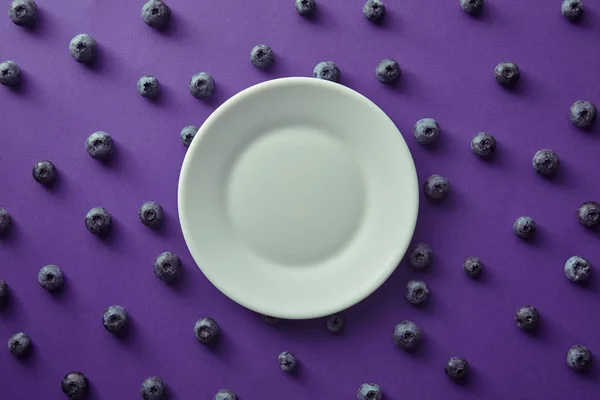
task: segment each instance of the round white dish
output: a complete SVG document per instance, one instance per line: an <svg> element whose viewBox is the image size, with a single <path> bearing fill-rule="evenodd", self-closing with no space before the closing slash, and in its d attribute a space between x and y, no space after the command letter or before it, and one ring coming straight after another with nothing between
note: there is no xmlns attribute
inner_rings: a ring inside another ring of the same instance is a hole
<svg viewBox="0 0 600 400"><path fill-rule="evenodd" d="M417 220L419 191L414 163L407 145L395 125L382 110L364 96L342 85L312 78L275 79L255 85L237 94L220 106L203 124L187 151L179 178L178 199L179 218L184 237L192 256L204 274L222 293L243 306L269 316L293 319L315 318L338 312L355 304L374 292L393 272L408 248Z"/></svg>

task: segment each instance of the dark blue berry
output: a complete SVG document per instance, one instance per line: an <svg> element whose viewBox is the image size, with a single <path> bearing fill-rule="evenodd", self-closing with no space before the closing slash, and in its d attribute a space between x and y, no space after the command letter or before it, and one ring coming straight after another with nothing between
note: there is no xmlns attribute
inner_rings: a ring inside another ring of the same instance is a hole
<svg viewBox="0 0 600 400"><path fill-rule="evenodd" d="M38 274L38 281L41 287L51 292L60 290L64 285L64 276L62 270L56 265L47 265L42 267Z"/></svg>
<svg viewBox="0 0 600 400"><path fill-rule="evenodd" d="M86 139L85 146L86 150L91 157L98 160L102 161L106 161L112 156L114 149L114 144L112 138L108 133L102 131L98 131L93 133Z"/></svg>
<svg viewBox="0 0 600 400"><path fill-rule="evenodd" d="M0 84L10 87L14 87L19 85L21 81L21 71L19 67L16 62L10 61L5 61L0 64Z"/></svg>
<svg viewBox="0 0 600 400"><path fill-rule="evenodd" d="M460 6L463 11L467 13L472 15L476 15L480 13L483 8L484 4L484 0L460 0Z"/></svg>
<svg viewBox="0 0 600 400"><path fill-rule="evenodd" d="M33 168L32 171L33 178L39 183L44 184L50 184L54 182L56 178L57 174L55 166L52 162L43 160L36 163Z"/></svg>
<svg viewBox="0 0 600 400"><path fill-rule="evenodd" d="M376 76L379 81L385 84L392 84L398 81L401 75L401 70L399 65L397 61L393 59L383 59L378 65L376 69Z"/></svg>
<svg viewBox="0 0 600 400"><path fill-rule="evenodd" d="M250 58L252 65L259 69L266 69L270 68L273 64L275 60L275 56L273 50L267 45L263 44L259 44L254 47L251 51Z"/></svg>
<svg viewBox="0 0 600 400"><path fill-rule="evenodd" d="M435 174L428 177L424 184L424 191L427 196L434 200L440 200L446 197L449 191L450 187L448 179L438 174Z"/></svg>
<svg viewBox="0 0 600 400"><path fill-rule="evenodd" d="M430 265L433 259L433 254L432 249L429 245L425 243L420 242L413 245L410 249L408 254L409 260L410 265L416 268L424 268Z"/></svg>
<svg viewBox="0 0 600 400"><path fill-rule="evenodd" d="M232 391L228 389L222 389L218 391L217 391L213 398L213 400L237 400L238 398L236 394Z"/></svg>
<svg viewBox="0 0 600 400"><path fill-rule="evenodd" d="M566 357L566 362L568 366L572 369L576 371L586 371L591 366L593 358L592 353L586 346L582 345L575 345L568 350Z"/></svg>
<svg viewBox="0 0 600 400"><path fill-rule="evenodd" d="M473 153L480 157L485 158L490 156L496 151L497 142L494 136L488 133L484 132L480 132L472 139L470 147Z"/></svg>
<svg viewBox="0 0 600 400"><path fill-rule="evenodd" d="M385 6L383 2L379 0L367 0L363 7L363 14L366 19L373 22L378 22L382 20L385 16L386 10Z"/></svg>
<svg viewBox="0 0 600 400"><path fill-rule="evenodd" d="M102 236L108 234L111 229L112 225L112 218L109 212L105 209L101 207L94 207L86 214L85 219L85 225L87 230L91 233L95 235Z"/></svg>
<svg viewBox="0 0 600 400"><path fill-rule="evenodd" d="M555 174L558 170L560 166L560 160L558 156L554 151L547 149L543 149L536 152L532 160L532 165L534 170L538 173L545 176L551 176Z"/></svg>
<svg viewBox="0 0 600 400"><path fill-rule="evenodd" d="M578 127L583 128L587 128L593 124L596 121L598 112L594 104L588 101L579 100L571 105L569 115L571 122Z"/></svg>
<svg viewBox="0 0 600 400"><path fill-rule="evenodd" d="M339 333L343 330L345 322L345 319L343 315L339 314L336 314L329 316L326 321L326 327L330 332L335 333Z"/></svg>
<svg viewBox="0 0 600 400"><path fill-rule="evenodd" d="M71 55L77 62L87 64L92 62L96 59L97 53L97 44L94 38L87 34L79 34L70 41L69 50Z"/></svg>
<svg viewBox="0 0 600 400"><path fill-rule="evenodd" d="M429 289L427 285L424 281L420 280L412 280L407 283L405 295L406 299L412 304L419 305L423 303L428 299L429 293Z"/></svg>
<svg viewBox="0 0 600 400"><path fill-rule="evenodd" d="M22 357L26 355L31 350L32 344L30 337L26 334L21 332L13 335L8 339L8 350L14 355L18 357Z"/></svg>
<svg viewBox="0 0 600 400"><path fill-rule="evenodd" d="M10 297L10 289L8 285L4 280L0 280L0 310L7 305Z"/></svg>
<svg viewBox="0 0 600 400"><path fill-rule="evenodd" d="M494 76L497 82L502 85L507 86L512 86L516 84L520 78L520 69L515 63L511 62L500 62L495 68L494 72Z"/></svg>
<svg viewBox="0 0 600 400"><path fill-rule="evenodd" d="M123 333L127 329L129 321L129 316L127 311L122 307L118 305L114 305L109 307L104 311L103 318L103 324L106 330L111 333L117 335Z"/></svg>
<svg viewBox="0 0 600 400"><path fill-rule="evenodd" d="M38 12L36 4L34 0L13 0L9 7L9 17L14 24L20 26L30 26L36 21Z"/></svg>
<svg viewBox="0 0 600 400"><path fill-rule="evenodd" d="M582 225L589 228L594 228L600 224L600 204L596 202L585 202L578 208L577 215L579 223Z"/></svg>
<svg viewBox="0 0 600 400"><path fill-rule="evenodd" d="M160 0L150 0L145 3L142 9L142 18L145 23L149 26L156 29L163 29L169 26L171 19L171 11L168 5L164 1Z"/></svg>
<svg viewBox="0 0 600 400"><path fill-rule="evenodd" d="M306 17L313 15L314 12L316 8L316 1L314 0L295 0L295 8L299 15Z"/></svg>
<svg viewBox="0 0 600 400"><path fill-rule="evenodd" d="M420 328L413 322L409 320L403 320L397 325L395 327L393 331L393 340L397 346L405 350L409 351L415 349L420 343L422 338L422 334Z"/></svg>
<svg viewBox="0 0 600 400"><path fill-rule="evenodd" d="M566 277L571 281L577 283L584 282L590 277L591 273L591 266L590 262L586 259L580 256L571 256L566 262L564 268L564 272Z"/></svg>
<svg viewBox="0 0 600 400"><path fill-rule="evenodd" d="M147 201L140 206L138 210L138 218L145 226L153 228L159 227L161 225L163 218L163 209L161 205L153 201Z"/></svg>
<svg viewBox="0 0 600 400"><path fill-rule="evenodd" d="M339 68L335 62L331 61L325 61L318 63L315 67L313 71L313 76L318 79L321 79L338 83L340 81L341 73Z"/></svg>
<svg viewBox="0 0 600 400"><path fill-rule="evenodd" d="M356 394L357 400L383 400L383 395L380 386L374 383L363 383L358 389Z"/></svg>
<svg viewBox="0 0 600 400"><path fill-rule="evenodd" d="M476 257L468 257L464 262L462 267L464 272L471 278L477 278L481 273L483 269L483 265L480 259Z"/></svg>
<svg viewBox="0 0 600 400"><path fill-rule="evenodd" d="M215 87L215 83L213 78L209 74L204 72L200 72L192 76L192 77L189 83L189 90L192 96L198 99L205 99L211 97L213 93Z"/></svg>
<svg viewBox="0 0 600 400"><path fill-rule="evenodd" d="M144 75L138 80L137 85L137 89L139 94L143 97L153 99L157 97L160 91L160 84L157 78L153 76L149 75Z"/></svg>
<svg viewBox="0 0 600 400"><path fill-rule="evenodd" d="M572 21L576 21L580 19L584 12L584 6L581 0L564 0L561 6L561 12L564 17Z"/></svg>
<svg viewBox="0 0 600 400"><path fill-rule="evenodd" d="M64 376L61 382L61 388L64 394L71 399L75 400L84 399L88 391L89 384L87 377L83 373L79 372L71 372Z"/></svg>
<svg viewBox="0 0 600 400"><path fill-rule="evenodd" d="M196 134L198 131L198 127L191 125L183 128L180 133L180 140L182 144L186 147L189 147Z"/></svg>
<svg viewBox="0 0 600 400"><path fill-rule="evenodd" d="M521 217L517 218L513 225L514 234L520 238L525 239L531 239L534 235L537 229L537 225L533 219L526 216Z"/></svg>
<svg viewBox="0 0 600 400"><path fill-rule="evenodd" d="M161 378L154 376L145 379L142 383L140 389L140 394L143 400L167 400L168 397L167 392L167 386L165 382Z"/></svg>
<svg viewBox="0 0 600 400"><path fill-rule="evenodd" d="M10 216L9 214L4 208L0 207L0 236L2 236L6 235L9 231L12 225L12 221Z"/></svg>
<svg viewBox="0 0 600 400"><path fill-rule="evenodd" d="M530 331L535 329L539 325L540 315L538 310L534 306L526 305L521 307L516 311L515 316L515 322L517 326L521 329L525 331Z"/></svg>
<svg viewBox="0 0 600 400"><path fill-rule="evenodd" d="M425 118L420 120L416 123L414 128L413 135L417 143L424 145L428 145L432 144L436 142L440 134L440 127L438 123L434 119L430 118Z"/></svg>
<svg viewBox="0 0 600 400"><path fill-rule="evenodd" d="M206 345L210 345L215 343L220 334L220 330L219 326L215 320L211 318L200 318L195 324L194 329L194 333L196 338L201 344Z"/></svg>
<svg viewBox="0 0 600 400"><path fill-rule="evenodd" d="M285 351L285 352L280 353L278 357L278 361L283 372L290 373L294 372L297 366L297 360L295 356L289 352Z"/></svg>
<svg viewBox="0 0 600 400"><path fill-rule="evenodd" d="M469 366L466 360L458 357L451 357L446 363L444 370L448 377L455 381L460 381L466 378L468 374Z"/></svg>
<svg viewBox="0 0 600 400"><path fill-rule="evenodd" d="M181 261L179 257L175 254L170 252L164 252L159 255L154 261L153 268L155 276L161 280L166 283L171 283L178 279L181 273Z"/></svg>

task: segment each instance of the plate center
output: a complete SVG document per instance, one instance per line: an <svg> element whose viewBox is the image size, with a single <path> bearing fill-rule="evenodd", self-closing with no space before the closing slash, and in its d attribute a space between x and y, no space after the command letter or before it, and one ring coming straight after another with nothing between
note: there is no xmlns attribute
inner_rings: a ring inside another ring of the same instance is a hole
<svg viewBox="0 0 600 400"><path fill-rule="evenodd" d="M305 265L318 263L336 254L352 239L362 221L366 199L363 175L358 163L345 145L325 131L310 125L284 125L259 135L239 156L231 171L227 191L228 212L233 228L246 245L259 255L278 264L289 265Z"/></svg>

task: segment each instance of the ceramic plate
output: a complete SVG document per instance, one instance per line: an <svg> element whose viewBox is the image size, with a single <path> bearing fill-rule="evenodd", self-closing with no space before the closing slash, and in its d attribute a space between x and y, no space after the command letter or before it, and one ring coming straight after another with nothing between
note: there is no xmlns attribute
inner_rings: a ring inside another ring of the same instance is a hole
<svg viewBox="0 0 600 400"><path fill-rule="evenodd" d="M393 272L407 249L415 227L418 211L418 187L416 171L409 149L397 128L381 109L362 95L342 85L311 78L283 78L255 85L234 96L217 109L200 128L185 157L180 176L178 192L179 215L184 238L194 259L207 278L228 297L251 310L274 317L299 319L320 317L340 311L360 301L376 290Z"/></svg>

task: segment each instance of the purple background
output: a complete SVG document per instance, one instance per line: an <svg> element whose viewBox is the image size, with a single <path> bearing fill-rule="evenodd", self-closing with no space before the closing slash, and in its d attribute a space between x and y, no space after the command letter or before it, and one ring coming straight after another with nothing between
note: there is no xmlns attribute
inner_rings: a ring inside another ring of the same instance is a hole
<svg viewBox="0 0 600 400"><path fill-rule="evenodd" d="M146 27L139 16L144 1L38 0L41 18L33 32L13 25L5 15L0 23L0 59L14 60L22 67L25 85L19 92L0 87L0 205L11 213L15 226L10 236L0 242L0 278L8 282L14 295L12 305L0 313L0 339L22 330L30 335L36 348L28 359L19 362L5 348L0 353L0 392L5 400L62 399L59 380L70 370L80 370L90 378L92 399L137 399L140 382L149 375L161 375L170 387L170 399L210 399L218 388L233 388L241 399L353 399L358 385L368 380L382 385L386 399L538 399L593 398L600 390L600 367L583 376L568 369L564 360L568 347L584 343L600 356L600 281L596 275L586 288L568 282L563 273L564 261L576 253L600 266L599 235L578 225L574 212L583 201L600 201L598 180L600 127L586 133L569 123L568 108L578 98L600 103L600 8L596 1L586 1L586 16L580 25L567 22L560 13L560 0L489 0L480 19L460 11L458 1L389 0L387 21L381 26L372 25L361 16L362 0L320 0L317 19L310 21L297 16L292 1L221 1L169 0L174 15L172 29L164 34ZM378 292L346 312L347 331L339 337L326 332L323 321L284 321L275 327L221 295L203 276L188 253L177 220L176 193L179 170L186 150L177 137L182 126L200 125L212 111L233 94L258 82L285 76L310 76L315 63L330 59L340 63L343 83L375 101L395 122L411 147L421 183L432 172L448 176L453 194L439 205L423 200L415 239L430 243L437 258L428 272L411 271L404 262ZM152 260L163 250L181 255L186 275L176 287L166 286L152 274ZM424 330L424 340L417 354L407 354L392 345L391 330L402 319L412 319ZM113 163L107 167L87 156L84 139L97 129L111 133L119 150ZM75 62L68 54L69 39L84 31L98 39L100 54L98 65L90 69ZM102 311L112 303L127 307L133 320L129 336L119 340L102 329ZM113 215L116 229L105 242L85 231L83 217L94 206L105 206ZM214 352L198 344L193 335L193 323L202 316L213 316L222 327L223 340ZM555 180L544 179L532 172L531 157L540 148L554 148L562 159L562 170ZM444 131L436 149L420 147L411 136L414 123L423 116L436 118ZM41 266L51 263L61 265L68 281L65 291L54 297L40 288L35 277ZM136 208L145 200L159 201L166 210L166 229L155 233L138 222ZM188 79L199 70L213 74L217 85L214 101L204 104L188 95ZM500 146L493 162L483 162L469 152L469 140L482 129L496 135ZM523 304L537 305L544 319L537 336L520 332L513 322L514 311ZM502 89L493 79L494 65L507 59L521 66L522 80L514 91ZM464 356L472 366L472 377L466 385L455 385L443 374L443 365L449 356ZM416 277L426 280L432 291L431 301L425 308L414 308L404 298L404 284ZM397 58L404 72L397 88L381 85L373 74L379 59ZM46 189L31 178L31 167L40 158L54 161L61 177L54 189ZM276 53L276 66L266 73L251 67L248 52L257 43L268 43ZM526 214L537 220L540 234L532 243L521 242L512 233L513 219ZM157 75L164 94L155 104L136 94L136 81L142 74ZM295 378L280 372L275 356L286 349L294 353L303 365ZM472 281L461 270L462 261L474 254L487 264L482 281Z"/></svg>

